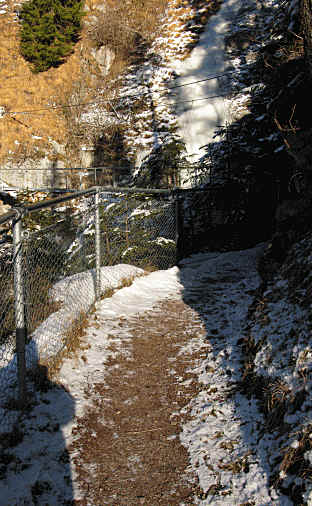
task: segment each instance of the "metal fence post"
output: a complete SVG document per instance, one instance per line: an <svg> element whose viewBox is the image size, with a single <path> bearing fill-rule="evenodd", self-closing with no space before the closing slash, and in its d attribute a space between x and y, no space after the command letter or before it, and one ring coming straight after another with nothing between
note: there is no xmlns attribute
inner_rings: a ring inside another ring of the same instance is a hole
<svg viewBox="0 0 312 506"><path fill-rule="evenodd" d="M27 333L26 327L25 314L24 285L23 267L22 232L22 218L20 210L15 209L18 215L13 224L13 236L14 258L14 292L15 314L16 338L17 366L19 403L21 408L25 406L26 402L26 368L25 349Z"/></svg>
<svg viewBox="0 0 312 506"><path fill-rule="evenodd" d="M101 255L100 232L100 208L99 210L100 192L98 187L95 194L95 245L96 267L96 273L95 290L96 300L99 300L101 293Z"/></svg>
<svg viewBox="0 0 312 506"><path fill-rule="evenodd" d="M183 217L182 204L179 192L177 188L173 193L175 200L175 222L176 228L175 232L176 252L176 265L178 265L180 261L183 257Z"/></svg>

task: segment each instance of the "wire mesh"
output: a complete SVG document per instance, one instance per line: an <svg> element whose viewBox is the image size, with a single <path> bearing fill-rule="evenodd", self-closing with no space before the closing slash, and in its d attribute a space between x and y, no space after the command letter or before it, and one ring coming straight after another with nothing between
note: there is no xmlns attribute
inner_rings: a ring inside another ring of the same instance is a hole
<svg viewBox="0 0 312 506"><path fill-rule="evenodd" d="M8 432L17 419L18 415L18 411L12 406L10 410L10 399L17 399L17 377L15 345L15 322L14 299L14 258L12 242L12 236L2 234L0 246L0 343L0 414L1 432Z"/></svg>
<svg viewBox="0 0 312 506"><path fill-rule="evenodd" d="M96 268L121 264L129 264L147 269L165 269L176 264L176 222L174 197L164 194L153 194L130 191L119 193L103 190L96 196L96 190L87 197L75 196L72 200L24 214L22 220L22 286L27 334L26 351L27 391L33 394L42 380L43 366L55 367L63 351L70 346L76 335L77 328L96 299L97 279ZM0 239L0 383L1 388L0 401L1 431L10 431L18 417L17 401L18 397L15 314L16 279L14 283L14 250L12 244L12 226L7 224ZM96 255L96 205L99 201L100 231L100 259ZM100 291L104 292L107 280L102 276Z"/></svg>
<svg viewBox="0 0 312 506"><path fill-rule="evenodd" d="M168 196L151 194L141 194L133 192L134 193L118 193L101 192L100 197L101 260L101 265L115 265L120 263L129 264L146 269L166 269L176 264L176 246L175 239L176 229L174 200Z"/></svg>
<svg viewBox="0 0 312 506"><path fill-rule="evenodd" d="M248 241L249 237L247 231L250 224L248 220L248 189L237 183L233 182L228 184L207 186L204 190L193 190L182 195L183 232L180 246L185 256L203 249L211 251L235 249L244 245L248 246Z"/></svg>
<svg viewBox="0 0 312 506"><path fill-rule="evenodd" d="M26 311L26 319L29 338L28 355L28 365L35 366L38 361L51 364L68 344L69 334L76 323L90 307L95 300L94 273L89 269L93 267L94 249L94 205L91 198L79 202L76 206L72 204L70 208L65 207L53 211L56 224L25 235L23 256L24 260ZM37 216L32 215L33 222Z"/></svg>

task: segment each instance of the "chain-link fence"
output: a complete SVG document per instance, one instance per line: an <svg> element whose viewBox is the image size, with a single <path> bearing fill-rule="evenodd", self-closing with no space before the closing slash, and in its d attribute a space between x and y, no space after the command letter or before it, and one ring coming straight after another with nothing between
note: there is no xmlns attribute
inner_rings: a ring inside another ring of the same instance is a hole
<svg viewBox="0 0 312 506"><path fill-rule="evenodd" d="M179 210L180 234L178 248L180 255L186 256L204 249L210 251L220 251L240 249L250 247L261 240L265 240L267 234L270 229L270 224L264 216L263 205L261 209L249 187L235 182L207 185L204 189L180 190L177 197ZM260 217L260 222L255 228L255 215Z"/></svg>
<svg viewBox="0 0 312 506"><path fill-rule="evenodd" d="M17 413L8 409L8 400L16 395L16 368L7 366L14 358L16 348L15 331L14 294L14 255L12 241L11 237L6 235L6 229L2 229L1 232L0 249L0 284L1 288L0 293L0 356L1 378L0 401L0 420L5 423L4 431L8 430L16 420ZM7 228L11 229L11 219L7 223Z"/></svg>
<svg viewBox="0 0 312 506"><path fill-rule="evenodd" d="M115 288L122 280L124 269L120 264L128 264L149 270L169 268L177 262L176 240L177 232L175 214L176 210L175 195L170 191L143 190L120 190L95 188L41 203L17 207L10 213L0 218L0 257L1 261L0 272L0 386L0 420L2 412L2 432L7 424L8 431L18 413L18 408L26 402L27 395L34 391L41 377L39 373L43 365L56 366L64 349L68 347L75 334L75 330L95 301L109 287Z"/></svg>
<svg viewBox="0 0 312 506"><path fill-rule="evenodd" d="M176 241L175 201L172 195L164 193L154 194L133 192L129 193L110 193L103 191L100 195L100 224L101 246L101 264L106 265L114 265L120 263L125 263L148 269L166 269L176 263Z"/></svg>
<svg viewBox="0 0 312 506"><path fill-rule="evenodd" d="M15 201L12 211L0 217L0 418L3 430L11 428L27 396L44 380L43 367L57 367L63 352L67 350L77 335L77 329L94 302L109 288L115 288L130 274L129 265L149 270L169 268L189 254L203 250L217 251L247 247L253 244L254 216L259 207L256 193L236 182L225 185L211 185L202 189L183 190L121 189L97 187L37 203L27 201L27 193ZM262 213L258 229L264 220Z"/></svg>

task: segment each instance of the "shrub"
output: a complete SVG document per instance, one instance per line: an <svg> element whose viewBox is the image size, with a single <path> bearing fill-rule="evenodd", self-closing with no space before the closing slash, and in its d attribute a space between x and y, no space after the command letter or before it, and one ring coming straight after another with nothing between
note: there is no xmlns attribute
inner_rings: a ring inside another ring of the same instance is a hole
<svg viewBox="0 0 312 506"><path fill-rule="evenodd" d="M144 158L138 174L136 177L135 182L136 186L149 187L170 187L179 186L180 182L180 176L182 169L187 170L189 163L188 165L185 143L178 138L172 138L167 142L154 148L151 153Z"/></svg>
<svg viewBox="0 0 312 506"><path fill-rule="evenodd" d="M82 8L83 4L82 0L31 0L23 3L19 16L21 24L20 39L20 50L22 55L27 61L31 63L33 72L37 73L47 70L52 67L56 67L63 63L65 57L72 52L74 44L78 41L81 28L81 21L83 14Z"/></svg>
<svg viewBox="0 0 312 506"><path fill-rule="evenodd" d="M97 15L97 19L90 31L91 37L98 47L105 46L110 47L116 55L127 60L141 43L151 43L160 27L160 20L165 11L168 1L166 0L159 0L156 2L153 0L115 0L114 4L108 6Z"/></svg>

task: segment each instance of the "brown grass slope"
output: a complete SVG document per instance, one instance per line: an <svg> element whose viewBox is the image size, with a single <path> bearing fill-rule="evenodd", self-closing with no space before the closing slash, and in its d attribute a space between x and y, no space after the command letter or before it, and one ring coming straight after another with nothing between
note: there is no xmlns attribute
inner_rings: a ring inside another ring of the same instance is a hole
<svg viewBox="0 0 312 506"><path fill-rule="evenodd" d="M0 114L0 165L12 160L14 166L22 166L28 159L37 160L42 159L47 153L51 161L62 160L68 168L78 163L77 150L89 136L74 123L82 109L87 111L87 107L67 107L75 103L89 104L109 93L115 78L120 77L127 67L136 56L136 51L140 42L151 44L154 38L160 33L168 39L169 45L174 45L174 39L189 21L204 26L208 18L199 13L204 9L212 13L216 10L216 0L143 0L139 2L135 0L86 0L85 8L86 14L80 40L76 45L73 52L61 66L38 74L33 74L28 64L19 54L19 25L17 15L18 3L13 0L6 13L0 14L0 110L6 114ZM104 43L111 45L116 57L108 75L103 76L93 55L94 49ZM105 39L105 30L114 33L113 24L120 35L113 40ZM51 141L55 141L66 148L63 153L57 152ZM109 15L104 15L103 4L109 5ZM95 26L100 23L103 34L99 36ZM200 36L194 33L194 46ZM187 55L176 55L181 59Z"/></svg>
<svg viewBox="0 0 312 506"><path fill-rule="evenodd" d="M58 68L54 68L39 74L33 74L28 64L19 54L19 26L13 6L10 11L0 16L1 29L0 36L0 77L0 106L4 108L7 113L0 120L0 164L11 158L16 162L22 162L30 156L40 158L46 150L53 156L53 150L49 141L49 137L62 144L66 144L67 130L66 125L61 109L49 109L49 107L65 103L66 96L70 94L73 83L81 78L84 59L88 57L89 49L86 43L86 29L83 30L81 39L76 46L74 53ZM29 113L12 114L17 111L29 111ZM33 138L34 136L42 139Z"/></svg>

